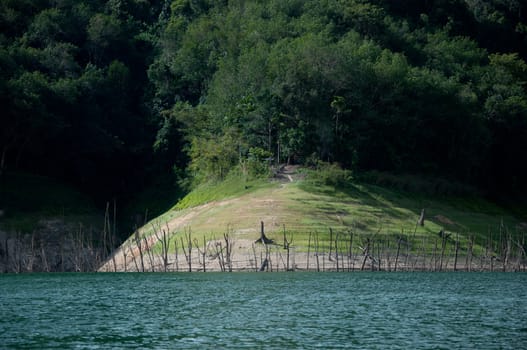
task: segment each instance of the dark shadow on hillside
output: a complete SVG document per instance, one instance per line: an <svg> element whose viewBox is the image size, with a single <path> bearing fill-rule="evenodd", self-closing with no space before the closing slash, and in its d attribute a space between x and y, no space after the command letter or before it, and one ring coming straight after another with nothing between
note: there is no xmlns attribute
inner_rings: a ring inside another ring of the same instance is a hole
<svg viewBox="0 0 527 350"><path fill-rule="evenodd" d="M348 184L345 186L341 186L337 187L325 185L318 185L315 183L308 183L300 187L304 190L308 192L324 195L338 199L342 199L345 203L347 199L351 198L361 204L379 208L385 213L395 218L400 219L404 217L400 212L396 210L390 205L372 196L371 193L360 188L364 184ZM412 208L400 206L398 202L398 206L416 213L416 222L422 209L416 208ZM385 197L384 200L393 204L392 198ZM383 193L387 191L382 188ZM329 211L329 207L325 208Z"/></svg>

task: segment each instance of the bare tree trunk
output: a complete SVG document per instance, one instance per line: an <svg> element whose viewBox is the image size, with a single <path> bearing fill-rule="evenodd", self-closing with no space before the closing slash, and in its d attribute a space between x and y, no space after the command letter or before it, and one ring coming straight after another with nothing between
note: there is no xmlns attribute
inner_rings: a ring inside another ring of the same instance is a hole
<svg viewBox="0 0 527 350"><path fill-rule="evenodd" d="M107 227L109 219L109 202L107 202L106 205L104 220L103 227L102 238L103 250L103 254L102 258L104 262L105 261L107 257L108 248L107 243L108 245L108 236L107 238L108 232L108 227Z"/></svg>
<svg viewBox="0 0 527 350"><path fill-rule="evenodd" d="M264 227L264 223L265 222L261 221L261 225L260 238L254 242L257 243L261 243L270 244L274 243L273 240L269 239L265 236Z"/></svg>
<svg viewBox="0 0 527 350"><path fill-rule="evenodd" d="M454 271L457 271L457 264L459 248L459 233L456 233L455 251L454 266Z"/></svg>
<svg viewBox="0 0 527 350"><path fill-rule="evenodd" d="M207 252L206 247L206 240L204 235L203 237L203 243L204 241L203 249L200 248L200 245L197 239L194 239L194 244L198 251L198 260L200 264L203 268L203 272L206 272L206 256Z"/></svg>
<svg viewBox="0 0 527 350"><path fill-rule="evenodd" d="M317 272L320 272L319 255L319 237L318 232L315 232L315 244L316 256L316 260Z"/></svg>
<svg viewBox="0 0 527 350"><path fill-rule="evenodd" d="M426 238L427 237L423 236L422 253L423 253L422 264L422 270L425 271L426 267Z"/></svg>
<svg viewBox="0 0 527 350"><path fill-rule="evenodd" d="M404 265L406 270L408 271L410 263L409 265L408 261L410 256L410 242L411 240L408 232L405 236L406 236L405 240L406 246L406 253ZM416 225L414 230L413 237L415 237L417 230L417 225ZM402 236L404 235L404 231L401 232Z"/></svg>
<svg viewBox="0 0 527 350"><path fill-rule="evenodd" d="M262 240L263 244L265 248L265 259L262 260L262 263L259 270L261 272L265 271L269 271L269 269L270 267L272 272L272 262L270 258L270 251L269 247L265 242L265 240Z"/></svg>
<svg viewBox="0 0 527 350"><path fill-rule="evenodd" d="M218 258L219 265L222 272L225 272L225 260L223 250L222 242L217 242L215 246L216 251Z"/></svg>
<svg viewBox="0 0 527 350"><path fill-rule="evenodd" d="M310 254L311 242L312 232L309 232L308 245L307 260L306 267L306 271L309 271L309 262Z"/></svg>
<svg viewBox="0 0 527 350"><path fill-rule="evenodd" d="M276 271L279 271L279 263L277 262L281 261L283 266L284 271L287 271L287 267L283 257L281 253L277 249L276 254L276 258L277 264Z"/></svg>
<svg viewBox="0 0 527 350"><path fill-rule="evenodd" d="M152 250L150 246L147 238L145 234L143 237L143 241L145 245L145 250L147 253L147 257L148 255L151 271L151 272L155 272L155 259Z"/></svg>
<svg viewBox="0 0 527 350"><path fill-rule="evenodd" d="M500 251L500 256L503 266L502 265L502 270L505 270L505 245L503 242L503 219L502 217L500 224L500 242L498 248Z"/></svg>
<svg viewBox="0 0 527 350"><path fill-rule="evenodd" d="M441 238L442 238L441 246L441 250L440 261L439 271L442 271L443 267L444 253L445 253L446 245L447 234L442 229L441 233L442 232Z"/></svg>
<svg viewBox="0 0 527 350"><path fill-rule="evenodd" d="M339 259L338 242L338 238L339 234L337 230L335 237L335 248L336 266L337 272L339 272Z"/></svg>
<svg viewBox="0 0 527 350"><path fill-rule="evenodd" d="M139 251L140 258L140 262L141 268L140 272L145 272L144 257L142 246L142 240L138 230L137 228L134 234L134 239L137 247Z"/></svg>
<svg viewBox="0 0 527 350"><path fill-rule="evenodd" d="M206 262L207 248L207 244L205 236L203 236L203 238L204 248L202 257L203 261L203 271L206 272Z"/></svg>
<svg viewBox="0 0 527 350"><path fill-rule="evenodd" d="M521 242L522 249L522 253L521 257L523 262L523 270L524 272L527 270L526 267L527 264L525 263L527 259L526 260L527 256L525 249L526 245L525 236L525 232L523 232L522 235L522 244Z"/></svg>
<svg viewBox="0 0 527 350"><path fill-rule="evenodd" d="M523 243L519 241L517 242L518 250L518 255L517 259L518 259L517 267L517 271L520 272L522 267L522 261L523 261L525 257L525 253L524 244L521 244Z"/></svg>
<svg viewBox="0 0 527 350"><path fill-rule="evenodd" d="M163 267L163 272L167 272L169 261L168 257L170 241L168 236L169 230L168 224L166 224L166 230L161 228L159 224L152 223L152 229L157 241L161 243L161 255Z"/></svg>
<svg viewBox="0 0 527 350"><path fill-rule="evenodd" d="M114 198L113 213L113 230L111 230L110 235L110 244L111 250L114 250L115 246L116 246L115 241L117 233L116 230L116 225L117 219L116 221L117 213L117 208L116 201ZM117 272L117 268L115 256L115 253L112 253L112 260L114 268L114 272Z"/></svg>
<svg viewBox="0 0 527 350"><path fill-rule="evenodd" d="M485 256L488 261L491 272L493 267L492 264L492 258L493 252L491 240L491 235L490 230L489 228L488 233L486 240L487 240L486 243Z"/></svg>
<svg viewBox="0 0 527 350"><path fill-rule="evenodd" d="M329 229L330 234L329 245L329 250L328 257L329 261L333 261L332 255L333 237L333 232L331 226Z"/></svg>
<svg viewBox="0 0 527 350"><path fill-rule="evenodd" d="M45 248L44 242L41 239L40 245L41 243L40 249L41 253L42 267L44 272L50 272L50 269Z"/></svg>
<svg viewBox="0 0 527 350"><path fill-rule="evenodd" d="M168 224L167 226L167 230L166 232L163 228L162 246L163 262L164 272L167 272L169 264L169 257L168 257L170 246L169 231Z"/></svg>
<svg viewBox="0 0 527 350"><path fill-rule="evenodd" d="M399 256L401 243L401 239L400 237L397 241L397 251L395 261L394 271L396 272L397 270Z"/></svg>
<svg viewBox="0 0 527 350"><path fill-rule="evenodd" d="M65 245L64 238L65 237L61 236L60 241L60 257L61 272L65 272L65 262L64 245Z"/></svg>
<svg viewBox="0 0 527 350"><path fill-rule="evenodd" d="M10 256L11 257L11 261L10 265L13 272L17 273L21 273L23 268L22 263L22 248L21 233L17 231L16 238L15 238L11 240L13 242L12 253ZM10 250L9 245L7 248L8 252Z"/></svg>
<svg viewBox="0 0 527 350"><path fill-rule="evenodd" d="M418 271L419 267L418 266L420 257L421 249L421 248L417 246L417 242L416 244L416 254L413 260L412 265L411 267L412 271ZM414 242L415 240L415 235L414 237Z"/></svg>
<svg viewBox="0 0 527 350"><path fill-rule="evenodd" d="M371 250L372 254L370 254L371 266L370 265L371 271L374 271L375 269L375 261L374 257L375 251L375 242L372 238L371 243L371 247L370 252Z"/></svg>
<svg viewBox="0 0 527 350"><path fill-rule="evenodd" d="M386 262L386 268L388 272L391 272L392 270L392 262L391 260L392 256L392 252L391 241L388 237L385 242L384 249L386 253L384 254Z"/></svg>
<svg viewBox="0 0 527 350"><path fill-rule="evenodd" d="M129 243L129 250L132 256L132 259L135 266L137 272L140 272L140 270L136 260L136 257L132 246L132 242L130 240Z"/></svg>
<svg viewBox="0 0 527 350"><path fill-rule="evenodd" d="M504 260L503 266L503 270L504 272L507 271L507 267L508 267L511 249L511 237L509 233L507 233L507 237L505 245Z"/></svg>
<svg viewBox="0 0 527 350"><path fill-rule="evenodd" d="M350 239L348 255L348 271L352 271L354 267L353 245L353 241L354 235L353 231L350 231Z"/></svg>
<svg viewBox="0 0 527 350"><path fill-rule="evenodd" d="M263 258L262 256L260 260L262 261L261 265L259 269L259 272L262 272L268 270L269 261L268 261L267 257L264 260ZM267 256L267 252L266 255Z"/></svg>
<svg viewBox="0 0 527 350"><path fill-rule="evenodd" d="M363 251L363 255L364 255L363 261L361 267L361 271L363 271L365 267L366 261L369 256L370 242L370 238L367 238L366 245L366 246Z"/></svg>
<svg viewBox="0 0 527 350"><path fill-rule="evenodd" d="M258 264L259 266L257 258L256 251L254 243L252 243L252 248L254 257L255 269L256 273L258 270Z"/></svg>
<svg viewBox="0 0 527 350"><path fill-rule="evenodd" d="M35 237L35 233L33 232L31 236L31 240L30 253L27 265L27 271L29 272L33 271L34 266L34 262L36 259L36 252L35 245L36 247Z"/></svg>
<svg viewBox="0 0 527 350"><path fill-rule="evenodd" d="M77 242L77 238L70 230L69 235L69 239L71 243L72 247L72 251L71 254L70 259L72 263L74 271L79 272L81 271L81 266L80 259L81 259L79 250L82 248L78 248L82 245Z"/></svg>
<svg viewBox="0 0 527 350"><path fill-rule="evenodd" d="M473 237L471 236L469 237L468 246L466 260L466 269L467 271L471 271L472 257L473 241Z"/></svg>
<svg viewBox="0 0 527 350"><path fill-rule="evenodd" d="M128 268L127 263L128 253L129 245L126 244L126 241L122 246L123 264L124 264L123 269L124 267L124 272L128 272Z"/></svg>
<svg viewBox="0 0 527 350"><path fill-rule="evenodd" d="M520 270L521 265L520 264L521 248L522 248L519 241L515 242L514 243L518 249L517 250L516 259L516 263L514 268L514 272L519 272Z"/></svg>
<svg viewBox="0 0 527 350"><path fill-rule="evenodd" d="M175 260L176 268L176 272L179 272L179 267L178 250L178 246L177 237L175 237L174 240L174 250Z"/></svg>
<svg viewBox="0 0 527 350"><path fill-rule="evenodd" d="M191 235L191 231L189 228L188 233L186 229L185 232L185 237L187 241L187 250L183 241L183 238L181 238L181 241L183 249L188 266L188 271L192 273L192 244Z"/></svg>
<svg viewBox="0 0 527 350"><path fill-rule="evenodd" d="M290 242L287 240L286 235L285 225L283 225L283 247L287 252L286 263L285 270L288 271L289 271L289 265L290 247Z"/></svg>
<svg viewBox="0 0 527 350"><path fill-rule="evenodd" d="M187 242L188 244L188 262L189 272L192 272L192 247L191 230L189 227L188 234Z"/></svg>
<svg viewBox="0 0 527 350"><path fill-rule="evenodd" d="M224 233L224 238L226 246L226 257L227 267L229 272L232 272L233 268L232 263L232 255L233 241L229 234L230 233Z"/></svg>
<svg viewBox="0 0 527 350"><path fill-rule="evenodd" d="M418 223L420 226L424 226L425 218L425 210L424 207L421 211L420 217L418 221Z"/></svg>
<svg viewBox="0 0 527 350"><path fill-rule="evenodd" d="M382 241L380 240L377 245L377 270L380 271L381 271L382 267L382 260L381 249Z"/></svg>
<svg viewBox="0 0 527 350"><path fill-rule="evenodd" d="M434 239L434 245L433 254L431 259L430 270L432 271L436 271L437 269L437 239L438 238Z"/></svg>

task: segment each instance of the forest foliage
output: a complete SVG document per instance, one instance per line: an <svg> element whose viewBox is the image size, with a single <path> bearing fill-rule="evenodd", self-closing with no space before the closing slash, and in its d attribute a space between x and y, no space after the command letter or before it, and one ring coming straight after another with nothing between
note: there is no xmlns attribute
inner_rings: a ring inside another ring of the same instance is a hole
<svg viewBox="0 0 527 350"><path fill-rule="evenodd" d="M20 171L49 176L72 184L102 200L140 191L155 183L171 186L223 178L235 168L251 176L265 173L268 162L311 164L320 160L338 164L355 172L376 171L441 177L480 188L490 194L527 194L527 5L522 0L322 0L215 1L211 0L0 0L0 172Z"/></svg>

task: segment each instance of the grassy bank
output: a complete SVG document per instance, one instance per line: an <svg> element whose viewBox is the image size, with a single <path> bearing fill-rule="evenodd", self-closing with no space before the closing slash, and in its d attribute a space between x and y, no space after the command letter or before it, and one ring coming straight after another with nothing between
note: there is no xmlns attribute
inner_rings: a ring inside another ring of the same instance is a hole
<svg viewBox="0 0 527 350"><path fill-rule="evenodd" d="M431 259L437 259L437 264L448 255L452 259L455 254L468 265L468 259L498 259L506 255L519 254L525 243L525 225L520 218L511 214L500 206L473 195L432 195L388 188L347 178L345 182L332 180L299 171L289 176L271 180L261 179L248 182L242 177L234 175L220 183L203 185L197 188L170 210L152 221L139 231L144 247L155 254L162 254L167 247L159 241L164 231L172 259L177 251L181 260L185 249L199 249L208 256L214 256L211 246L225 241L225 233L240 256L254 254L254 241L260 237L260 222L264 223L266 236L278 244L273 249L283 249L284 235L296 253L323 252L328 256L365 256L370 254L374 262L374 255L394 258L396 254L414 257L413 265L421 256L419 264L429 266ZM422 209L426 209L424 225L417 224ZM132 235L127 244L129 248L137 243ZM200 254L196 250L194 257Z"/></svg>

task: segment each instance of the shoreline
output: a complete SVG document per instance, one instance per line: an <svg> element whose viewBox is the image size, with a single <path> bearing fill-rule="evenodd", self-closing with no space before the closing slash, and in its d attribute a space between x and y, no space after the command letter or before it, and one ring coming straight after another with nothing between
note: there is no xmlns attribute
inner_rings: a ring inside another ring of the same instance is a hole
<svg viewBox="0 0 527 350"><path fill-rule="evenodd" d="M132 254L132 249L124 254L121 247L96 271L101 272L278 272L287 272L291 271L308 272L357 272L364 271L395 272L527 272L527 260L520 257L510 257L506 263L493 257L479 256L458 255L457 259L451 254L441 256L437 255L426 255L402 254L396 255L396 251L391 250L379 255L352 254L352 255L323 252L297 252L294 248L290 248L289 252L280 245L257 245L253 244L248 248L238 246L232 250L230 258L220 254L208 254L200 248L193 248L191 253L173 252L168 255L166 262L160 254L144 253L141 264L141 257L137 254Z"/></svg>

